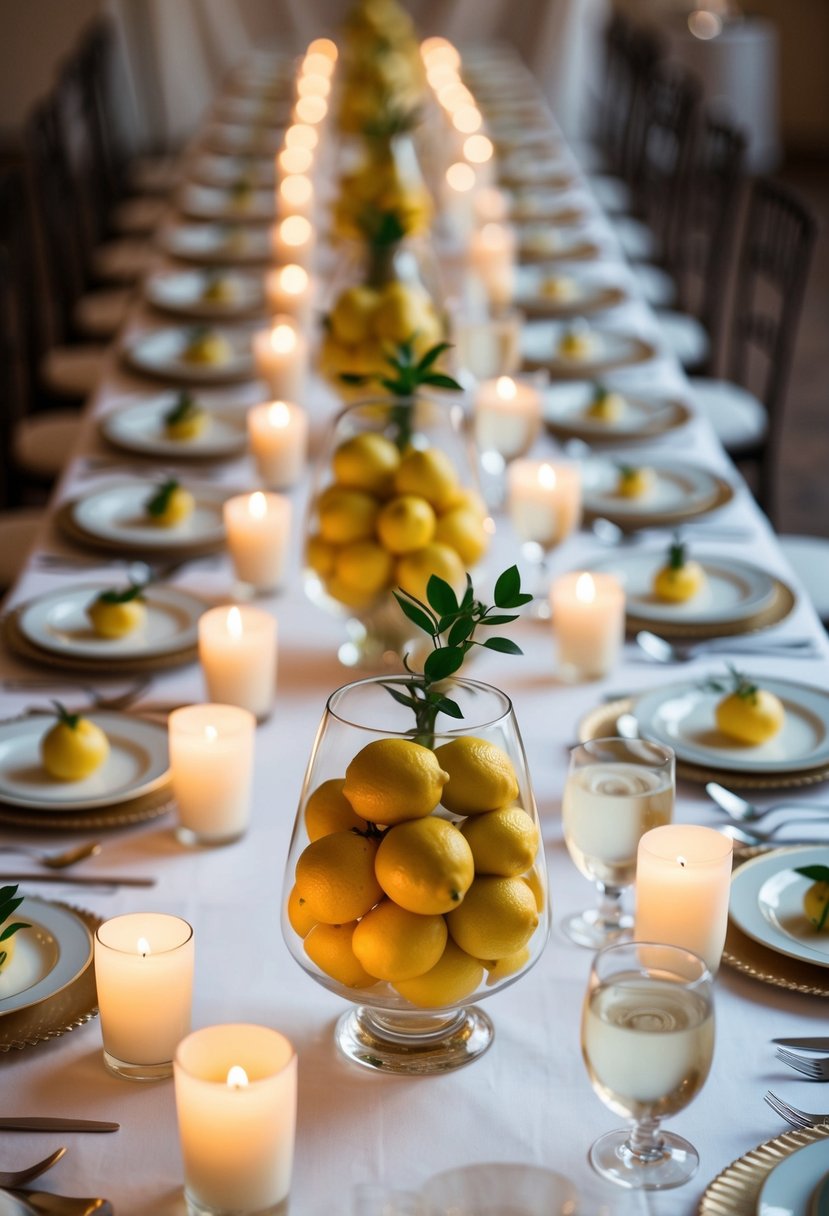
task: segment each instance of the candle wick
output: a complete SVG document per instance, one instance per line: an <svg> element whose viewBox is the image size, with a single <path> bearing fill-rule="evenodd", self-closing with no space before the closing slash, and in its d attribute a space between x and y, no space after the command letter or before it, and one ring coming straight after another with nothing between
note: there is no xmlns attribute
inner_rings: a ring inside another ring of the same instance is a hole
<svg viewBox="0 0 829 1216"><path fill-rule="evenodd" d="M685 858L679 855L677 858L678 863L682 868L686 868L687 863Z"/></svg>

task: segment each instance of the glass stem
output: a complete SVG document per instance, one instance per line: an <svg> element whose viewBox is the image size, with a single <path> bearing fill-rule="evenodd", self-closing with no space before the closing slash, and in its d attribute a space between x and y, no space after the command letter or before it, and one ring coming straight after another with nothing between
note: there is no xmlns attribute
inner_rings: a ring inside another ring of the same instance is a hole
<svg viewBox="0 0 829 1216"><path fill-rule="evenodd" d="M658 1133L659 1123L658 1118L645 1118L635 1122L629 1138L626 1147L637 1160L644 1163L654 1162L661 1159L665 1153L664 1141Z"/></svg>
<svg viewBox="0 0 829 1216"><path fill-rule="evenodd" d="M617 887L598 883L600 898L598 913L602 926L608 930L619 929L622 917L622 889Z"/></svg>

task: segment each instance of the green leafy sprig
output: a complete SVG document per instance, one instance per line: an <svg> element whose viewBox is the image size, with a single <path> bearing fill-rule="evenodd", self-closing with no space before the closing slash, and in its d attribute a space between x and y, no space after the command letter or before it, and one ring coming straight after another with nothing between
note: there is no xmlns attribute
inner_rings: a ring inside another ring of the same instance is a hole
<svg viewBox="0 0 829 1216"><path fill-rule="evenodd" d="M829 866L817 865L808 866L795 868L795 872L817 883L829 884ZM829 898L824 903L819 921L811 921L818 932L822 931L829 917Z"/></svg>
<svg viewBox="0 0 829 1216"><path fill-rule="evenodd" d="M17 896L18 884L0 887L0 944L7 940L20 930L31 928L31 924L24 922L14 922L3 927L3 923L14 913L23 901L23 896ZM5 963L8 952L0 947L0 968Z"/></svg>
<svg viewBox="0 0 829 1216"><path fill-rule="evenodd" d="M729 675L720 679L716 678L709 678L705 683L705 687L712 691L719 692L734 693L743 700L753 703L759 690L757 685L730 663L726 663Z"/></svg>
<svg viewBox="0 0 829 1216"><path fill-rule="evenodd" d="M414 131L423 120L422 110L416 106L408 108L397 104L390 98L381 105L376 113L364 123L360 133L371 142L389 141L398 135Z"/></svg>
<svg viewBox="0 0 829 1216"><path fill-rule="evenodd" d="M167 425L175 425L185 421L201 411L196 399L192 393L184 390L179 393L173 406L164 414L164 420Z"/></svg>
<svg viewBox="0 0 829 1216"><path fill-rule="evenodd" d="M59 701L53 699L52 703L55 708L57 719L59 723L68 727L72 730L76 729L82 716L78 713L72 713Z"/></svg>
<svg viewBox="0 0 829 1216"><path fill-rule="evenodd" d="M668 553L668 566L670 570L682 570L686 564L687 558L687 546L681 539L678 533L676 533L670 545Z"/></svg>
<svg viewBox="0 0 829 1216"><path fill-rule="evenodd" d="M154 518L160 517L166 512L173 494L179 487L179 481L173 478L163 482L145 503L145 508L148 514Z"/></svg>
<svg viewBox="0 0 829 1216"><path fill-rule="evenodd" d="M413 418L410 400L414 398L421 387L426 386L452 391L462 391L462 386L452 377L435 369L436 362L446 350L451 349L451 344L442 341L428 349L420 358L416 357L414 347L416 332L395 348L384 352L384 358L389 367L389 373L376 373L362 374L342 373L339 378L345 383L358 386L377 383L399 401L392 408L390 421L396 429L396 444L401 451L405 451L411 440Z"/></svg>
<svg viewBox="0 0 829 1216"><path fill-rule="evenodd" d="M106 604L123 604L138 600L142 600L145 588L144 584L136 583L131 583L126 589L110 588L103 591L97 596L97 601Z"/></svg>

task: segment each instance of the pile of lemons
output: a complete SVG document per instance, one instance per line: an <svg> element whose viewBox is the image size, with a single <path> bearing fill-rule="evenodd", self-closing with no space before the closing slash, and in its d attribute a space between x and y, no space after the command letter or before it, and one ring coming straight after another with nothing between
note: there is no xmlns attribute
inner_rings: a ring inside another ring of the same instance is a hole
<svg viewBox="0 0 829 1216"><path fill-rule="evenodd" d="M491 740L461 735L433 750L406 738L384 738L369 743L350 761L344 778L325 781L310 795L303 814L309 842L298 858L287 910L290 925L302 939L306 955L327 975L348 988L365 989L384 981L413 1006L449 1007L474 992L485 978L489 987L522 969L530 961L531 943L542 913L545 885L536 864L540 833L533 817L517 803L519 785L510 757Z"/></svg>
<svg viewBox="0 0 829 1216"><path fill-rule="evenodd" d="M306 546L306 561L332 598L352 609L366 608L392 587L400 587L422 601L426 599L426 587L432 574L446 580L459 595L466 586L466 573L484 554L488 544L484 506L474 493L461 485L454 463L442 449L436 447L414 448L401 453L395 443L380 432L364 431L340 443L332 458L333 481L318 495L312 509L313 527Z"/></svg>
<svg viewBox="0 0 829 1216"><path fill-rule="evenodd" d="M389 145L383 145L383 151L368 156L359 167L343 175L340 180L338 196L333 207L333 232L337 239L361 239L365 237L365 213L394 214L403 236L414 236L426 232L431 224L433 209L431 196L422 181L408 180L398 167Z"/></svg>
<svg viewBox="0 0 829 1216"><path fill-rule="evenodd" d="M394 0L361 0L353 8L345 24L345 41L342 54L340 102L338 120L341 130L351 133L361 133L391 101L400 109L408 109L418 104L424 92L424 73L412 17Z"/></svg>
<svg viewBox="0 0 829 1216"><path fill-rule="evenodd" d="M432 298L422 285L392 280L380 289L362 285L348 288L340 294L328 315L319 355L319 370L341 390L339 378L342 374L372 375L389 374L388 352L409 341L416 356L421 356L444 337L444 324ZM365 388L360 388L359 393L365 396Z"/></svg>

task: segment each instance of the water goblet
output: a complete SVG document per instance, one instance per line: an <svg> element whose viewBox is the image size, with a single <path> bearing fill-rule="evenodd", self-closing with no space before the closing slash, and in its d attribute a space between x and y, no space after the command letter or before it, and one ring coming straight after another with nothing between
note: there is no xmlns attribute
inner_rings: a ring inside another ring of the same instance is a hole
<svg viewBox="0 0 829 1216"><path fill-rule="evenodd" d="M694 1146L680 1136L659 1130L660 1120L685 1108L702 1088L710 1069L714 1044L713 980L702 959L685 949L653 943L623 942L604 947L594 960L583 1006L581 1033L582 1052L594 1090L608 1108L632 1121L633 1126L605 1134L592 1145L588 1157L595 1171L612 1182L630 1189L658 1190L681 1186L694 1174L700 1160Z"/></svg>
<svg viewBox="0 0 829 1216"><path fill-rule="evenodd" d="M633 918L622 912L622 892L634 882L639 840L647 830L671 822L675 797L674 754L671 748L644 740L608 738L591 740L572 749L562 808L564 836L568 851L580 872L595 883L601 896L599 907L569 916L561 926L572 941L595 950L623 937L633 926Z"/></svg>

